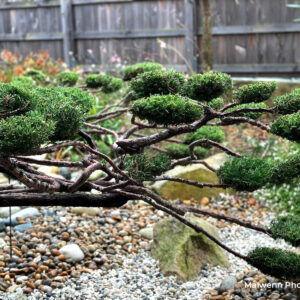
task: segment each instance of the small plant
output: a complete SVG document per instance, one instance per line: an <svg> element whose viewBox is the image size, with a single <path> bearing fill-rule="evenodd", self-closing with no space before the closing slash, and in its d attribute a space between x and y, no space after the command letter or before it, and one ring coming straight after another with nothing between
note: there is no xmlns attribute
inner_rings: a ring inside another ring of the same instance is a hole
<svg viewBox="0 0 300 300"><path fill-rule="evenodd" d="M33 69L31 69L26 71L25 75L34 79L35 81L40 82L45 82L46 78L46 76L43 72Z"/></svg>
<svg viewBox="0 0 300 300"><path fill-rule="evenodd" d="M78 81L79 75L73 72L62 72L57 75L56 79L59 84L65 86L71 86L69 87L76 85L77 81Z"/></svg>
<svg viewBox="0 0 300 300"><path fill-rule="evenodd" d="M122 86L122 80L119 79L109 75L96 74L92 74L87 76L85 81L88 88L101 88L102 92L107 93L111 93L119 90Z"/></svg>
<svg viewBox="0 0 300 300"><path fill-rule="evenodd" d="M182 158L187 157L190 155L190 150L188 146L184 144L172 144L167 146L166 145L165 150L169 151L172 158L178 159ZM198 159L202 159L208 156L209 153L207 149L200 147L196 147L194 150L194 152L196 156Z"/></svg>

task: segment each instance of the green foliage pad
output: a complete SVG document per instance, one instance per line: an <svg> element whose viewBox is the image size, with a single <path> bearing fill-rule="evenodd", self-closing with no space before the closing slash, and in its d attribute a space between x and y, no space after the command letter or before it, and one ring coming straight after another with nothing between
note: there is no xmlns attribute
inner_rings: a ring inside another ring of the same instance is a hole
<svg viewBox="0 0 300 300"><path fill-rule="evenodd" d="M123 79L124 81L128 81L134 78L139 74L151 71L160 70L164 69L162 68L164 67L160 64L153 62L145 62L143 63L138 63L133 65L127 66L123 69Z"/></svg>
<svg viewBox="0 0 300 300"><path fill-rule="evenodd" d="M195 132L188 133L184 139L185 144L189 144L200 139L208 139L215 142L220 143L224 142L225 138L225 134L222 129L216 126L203 126L195 131ZM203 143L203 147L209 148L213 147L210 145L204 145Z"/></svg>
<svg viewBox="0 0 300 300"><path fill-rule="evenodd" d="M300 109L300 89L296 90L291 93L284 95L278 97L274 99L275 109L276 112L280 114L290 114L298 112Z"/></svg>
<svg viewBox="0 0 300 300"><path fill-rule="evenodd" d="M61 85L68 86L73 86L77 83L79 76L79 75L73 72L62 72L58 74L56 78L57 82Z"/></svg>
<svg viewBox="0 0 300 300"><path fill-rule="evenodd" d="M172 144L165 147L165 149L171 153L171 157L177 159L188 157L190 154L189 148L187 145L183 144ZM207 157L209 152L208 151L207 149L200 147L195 147L194 150L195 155L200 159Z"/></svg>
<svg viewBox="0 0 300 300"><path fill-rule="evenodd" d="M138 116L140 119L149 121L159 125L174 125L185 124L190 123L198 119L200 119L203 114L203 110L201 106L191 100L187 98L182 97L178 95L168 95L164 96L153 96L135 101L132 107L132 111L134 115Z"/></svg>
<svg viewBox="0 0 300 300"><path fill-rule="evenodd" d="M257 268L264 273L281 279L287 280L300 279L300 255L293 252L285 251L280 249L276 249L264 247L258 247L248 254L248 257L252 265Z"/></svg>

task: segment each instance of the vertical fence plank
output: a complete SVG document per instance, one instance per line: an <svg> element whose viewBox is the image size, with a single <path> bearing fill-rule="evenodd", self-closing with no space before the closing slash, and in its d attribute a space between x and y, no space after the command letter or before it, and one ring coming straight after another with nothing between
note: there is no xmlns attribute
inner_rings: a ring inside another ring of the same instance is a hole
<svg viewBox="0 0 300 300"><path fill-rule="evenodd" d="M72 62L71 58L74 53L74 44L73 25L72 4L72 0L60 0L61 6L61 20L62 24L63 44L63 48L64 60L71 68L71 62Z"/></svg>
<svg viewBox="0 0 300 300"><path fill-rule="evenodd" d="M196 45L196 28L197 28L195 19L196 5L195 0L184 0L185 19L185 57L188 70L189 73L192 73L197 72L198 67Z"/></svg>

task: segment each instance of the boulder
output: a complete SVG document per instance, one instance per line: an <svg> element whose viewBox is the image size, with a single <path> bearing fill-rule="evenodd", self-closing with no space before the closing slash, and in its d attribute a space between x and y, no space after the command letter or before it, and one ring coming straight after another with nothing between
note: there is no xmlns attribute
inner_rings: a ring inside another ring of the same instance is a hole
<svg viewBox="0 0 300 300"><path fill-rule="evenodd" d="M189 199L193 198L200 201L203 197L207 197L211 198L216 197L221 193L229 193L229 191L221 188L198 188L193 186L171 181L158 181L152 186L160 195L169 199ZM218 184L219 180L216 174L208 169L202 164L192 164L187 166L177 166L173 169L165 173L164 175L172 177L181 178L202 182ZM223 153L219 153L205 160L209 165L216 169L218 169L226 160L226 155Z"/></svg>
<svg viewBox="0 0 300 300"><path fill-rule="evenodd" d="M95 216L100 214L101 213L101 209L97 207L73 207L71 210L71 212L79 215L84 214L84 213L91 216Z"/></svg>
<svg viewBox="0 0 300 300"><path fill-rule="evenodd" d="M161 272L165 275L174 275L183 281L195 280L202 268L207 265L218 266L228 266L229 264L227 257L224 252L219 246L204 235L200 233L196 233L194 230L175 219L175 217L158 222L154 227L153 234L153 240L151 252L152 257L159 261ZM198 218L189 218L190 221L200 226L214 237L220 239L216 228L212 225Z"/></svg>
<svg viewBox="0 0 300 300"><path fill-rule="evenodd" d="M76 262L81 260L84 258L84 254L80 247L76 244L69 244L59 249L59 252L65 256L68 261L71 261Z"/></svg>

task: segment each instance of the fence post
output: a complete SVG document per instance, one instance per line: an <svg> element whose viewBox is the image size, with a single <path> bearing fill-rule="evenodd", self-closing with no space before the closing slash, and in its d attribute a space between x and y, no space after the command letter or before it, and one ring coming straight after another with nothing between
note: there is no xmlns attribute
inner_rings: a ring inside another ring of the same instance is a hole
<svg viewBox="0 0 300 300"><path fill-rule="evenodd" d="M71 67L71 57L74 53L74 44L73 27L73 23L72 4L72 0L60 0L61 16L62 29L63 41L63 47L64 61L69 65L67 66Z"/></svg>
<svg viewBox="0 0 300 300"><path fill-rule="evenodd" d="M190 73L196 73L198 70L197 47L196 42L197 37L196 32L196 20L195 16L196 12L196 5L195 0L184 0L184 7L185 13L184 11L185 25L185 54L186 62L189 74Z"/></svg>

